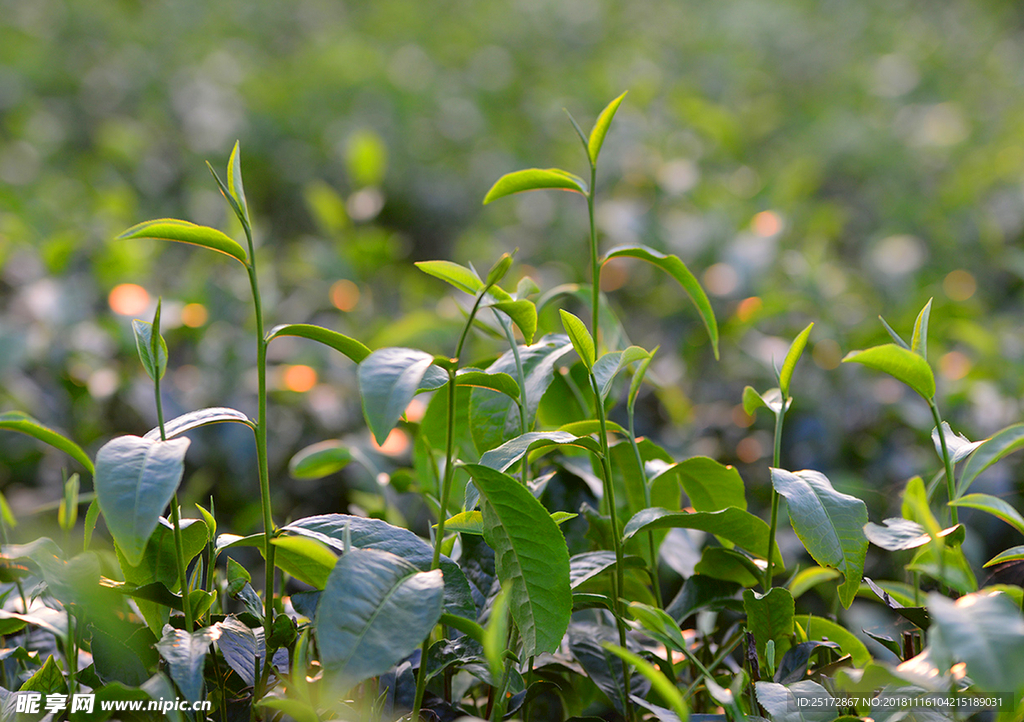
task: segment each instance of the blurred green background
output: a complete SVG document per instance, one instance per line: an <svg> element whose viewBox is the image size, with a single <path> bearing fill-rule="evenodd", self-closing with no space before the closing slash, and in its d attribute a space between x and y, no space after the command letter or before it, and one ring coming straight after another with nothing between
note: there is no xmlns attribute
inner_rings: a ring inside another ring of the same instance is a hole
<svg viewBox="0 0 1024 722"><path fill-rule="evenodd" d="M444 258L486 269L504 251L520 248L513 275L532 274L543 290L586 277L586 205L577 195L533 193L482 207L483 194L501 174L520 168L558 166L582 175L586 161L563 109L587 127L610 98L629 90L605 144L597 183L601 247L640 242L681 257L705 283L724 334L718 363L685 296L670 280L634 263L605 268L609 297L634 343L662 346L652 371L662 390L643 399L642 429L678 455L706 454L739 465L755 497L765 498L772 437L768 418L751 421L739 407L741 388L773 386L771 364L809 321L817 322L796 378L782 465L818 469L868 502L874 520L898 514L898 491L909 476L938 472L927 407L899 383L838 362L847 351L888 340L877 315L908 336L917 311L934 297L929 355L938 372L941 408L955 429L977 440L1019 419L1024 355L1020 294L1024 269L1024 15L1016 2L743 0L722 3L589 0L264 2L2 0L0 4L0 411L20 409L71 435L91 453L115 434L144 432L156 423L151 387L134 353L131 318L150 318L159 295L171 358L165 401L168 416L214 404L256 413L248 279L230 260L184 246L113 240L130 224L167 215L219 227L241 238L203 161L221 170L237 138L256 229L268 323L316 322L371 345L408 345L450 354L462 300L412 266L414 260ZM374 473L352 467L326 484L288 481L287 461L295 451L319 439L342 438L359 446L382 472L408 462L399 437L388 455L375 451L363 426L352 364L305 341L272 345L271 461L280 516L373 507ZM184 498L215 499L238 534L259 528L252 442L244 430L221 426L195 435ZM22 517L59 498L65 458L15 434L0 434L0 486ZM1016 466L1005 464L987 474L979 489L1013 498L1019 486ZM477 339L470 353L484 359L500 349Z"/></svg>

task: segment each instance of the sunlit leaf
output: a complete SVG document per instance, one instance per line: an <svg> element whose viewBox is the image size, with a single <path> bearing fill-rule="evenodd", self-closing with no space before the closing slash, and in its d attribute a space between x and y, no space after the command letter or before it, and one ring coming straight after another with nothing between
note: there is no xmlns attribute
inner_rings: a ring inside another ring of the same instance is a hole
<svg viewBox="0 0 1024 722"><path fill-rule="evenodd" d="M472 369L467 369L456 373L456 386L470 386L489 389L500 392L513 399L519 399L519 385L513 377L505 373L490 373Z"/></svg>
<svg viewBox="0 0 1024 722"><path fill-rule="evenodd" d="M559 313L564 327L576 351L584 365L589 371L593 370L596 359L596 354L594 340L582 320L564 309L560 309Z"/></svg>
<svg viewBox="0 0 1024 722"><path fill-rule="evenodd" d="M984 443L984 441L972 442L964 436L953 431L947 422L942 421L942 433L945 438L946 446L951 458L951 462L955 464L972 453L976 449ZM942 459L942 448L938 429L933 429L931 437L939 458Z"/></svg>
<svg viewBox="0 0 1024 722"><path fill-rule="evenodd" d="M593 372L602 400L606 399L611 390L614 379L621 371L634 362L650 359L650 354L643 348L636 346L631 346L623 351L610 352L605 354L595 362Z"/></svg>
<svg viewBox="0 0 1024 722"><path fill-rule="evenodd" d="M196 428L215 423L229 422L240 423L254 430L256 424L243 413L234 409L223 407L211 407L187 413L173 419L164 424L164 430L167 439L171 439ZM161 440L160 427L155 427L145 434L143 438L150 440Z"/></svg>
<svg viewBox="0 0 1024 722"><path fill-rule="evenodd" d="M638 533L648 530L676 528L685 528L696 529L710 533L734 543L758 556L763 556L768 552L769 531L768 524L747 511L734 507L729 507L719 511L707 512L670 511L662 508L650 508L642 510L636 514L628 521L623 530L623 540L627 541ZM780 560L779 552L776 546L774 558Z"/></svg>
<svg viewBox="0 0 1024 722"><path fill-rule="evenodd" d="M935 395L935 382L932 370L925 359L918 354L895 344L886 344L864 350L852 351L844 357L843 362L855 362L886 373L905 383L927 400Z"/></svg>
<svg viewBox="0 0 1024 722"><path fill-rule="evenodd" d="M537 330L538 318L536 306L533 302L523 299L500 301L490 305L491 309L496 309L509 316L522 333L526 344L532 344Z"/></svg>
<svg viewBox="0 0 1024 722"><path fill-rule="evenodd" d="M617 110L628 91L626 91L611 101L602 111L599 115L592 129L588 139L587 146L588 154L592 165L596 165L599 154L610 125Z"/></svg>
<svg viewBox="0 0 1024 722"><path fill-rule="evenodd" d="M326 440L304 448L293 456L289 463L289 472L292 477L298 479L317 479L322 478L341 470L352 460L352 454L348 447L335 440Z"/></svg>
<svg viewBox="0 0 1024 722"><path fill-rule="evenodd" d="M784 397L789 397L790 393L789 388L794 370L806 346L810 334L815 324L812 322L796 337L790 346L781 368L779 380L779 387Z"/></svg>
<svg viewBox="0 0 1024 722"><path fill-rule="evenodd" d="M0 428L19 432L33 437L69 455L85 467L90 474L94 474L93 462L77 444L42 424L33 418L21 412L13 411L0 414Z"/></svg>
<svg viewBox="0 0 1024 722"><path fill-rule="evenodd" d="M788 587L794 600L798 598L811 589L818 585L841 576L837 569L825 567L815 566L800 571L789 583Z"/></svg>
<svg viewBox="0 0 1024 722"><path fill-rule="evenodd" d="M153 343L152 324L138 319L134 319L132 325L138 353L143 366L150 378L155 380L163 377L167 364L167 344L161 334L157 336L158 350L157 358L154 358L152 353Z"/></svg>
<svg viewBox="0 0 1024 722"><path fill-rule="evenodd" d="M274 327L267 336L267 343L279 337L286 336L301 337L316 341L338 351L356 363L360 363L371 353L370 349L357 340L322 327L310 324L286 324Z"/></svg>
<svg viewBox="0 0 1024 722"><path fill-rule="evenodd" d="M586 183L580 178L568 172L555 168L547 169L531 168L506 174L497 180L485 196L483 203L487 204L497 199L510 195L526 191L548 189L553 189L577 192L586 195L587 191Z"/></svg>
<svg viewBox="0 0 1024 722"><path fill-rule="evenodd" d="M476 295L485 285L475 271L460 264L445 260L433 260L415 262L416 267L428 274L446 282L458 289L470 295Z"/></svg>
<svg viewBox="0 0 1024 722"><path fill-rule="evenodd" d="M152 239L182 242L207 248L227 255L248 266L247 252L238 243L219 230L176 219L159 219L140 223L130 228L118 236L118 240Z"/></svg>
<svg viewBox="0 0 1024 722"><path fill-rule="evenodd" d="M388 435L398 421L417 392L423 379L433 362L433 356L422 351L406 348L383 348L373 352L360 363L358 371L360 393L367 422L378 444L383 444Z"/></svg>
<svg viewBox="0 0 1024 722"><path fill-rule="evenodd" d="M883 520L883 527L870 522L864 526L864 532L870 542L889 551L900 551L919 547L931 541L931 537L925 527L914 521L902 518L891 518ZM949 538L950 543L958 544L962 542L964 537L964 525L956 525L940 532L936 538Z"/></svg>
<svg viewBox="0 0 1024 722"><path fill-rule="evenodd" d="M957 487L956 496L961 496L965 493L973 482L983 471L1009 454L1024 447L1024 422L1007 427L1001 430L980 445L970 457L964 467Z"/></svg>
<svg viewBox="0 0 1024 722"><path fill-rule="evenodd" d="M638 258L654 265L671 275L684 289L696 307L710 339L716 360L719 356L719 337L716 319L708 298L696 277L677 256L664 254L642 245L617 247L606 253L603 263L613 258L626 257Z"/></svg>
<svg viewBox="0 0 1024 722"><path fill-rule="evenodd" d="M854 664L858 666L865 666L873 659L868 649L858 637L841 625L827 619L810 615L797 615L794 619L795 624L799 625L809 640L827 640L837 643L845 654L851 655Z"/></svg>
<svg viewBox="0 0 1024 722"><path fill-rule="evenodd" d="M684 700L681 690L658 669L641 657L620 646L606 642L603 645L606 649L630 664L651 683L654 690L664 699L681 722L686 722L689 718L689 711Z"/></svg>
<svg viewBox="0 0 1024 722"><path fill-rule="evenodd" d="M919 355L927 361L927 335L932 299L929 300L919 314L915 322L911 344L911 350Z"/></svg>
<svg viewBox="0 0 1024 722"><path fill-rule="evenodd" d="M726 465L707 457L698 456L658 469L656 477L673 476L678 480L690 501L690 505L697 511L711 512L733 507L745 510L747 506L743 481L734 465Z"/></svg>
<svg viewBox="0 0 1024 722"><path fill-rule="evenodd" d="M1024 534L1024 517L1011 505L999 497L983 494L970 494L950 502L950 506L976 509L990 514L1013 526L1019 533Z"/></svg>

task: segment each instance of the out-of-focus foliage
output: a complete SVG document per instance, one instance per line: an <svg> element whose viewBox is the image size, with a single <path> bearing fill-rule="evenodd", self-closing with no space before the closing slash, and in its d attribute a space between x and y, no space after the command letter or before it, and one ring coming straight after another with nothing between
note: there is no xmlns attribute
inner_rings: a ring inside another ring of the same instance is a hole
<svg viewBox="0 0 1024 722"><path fill-rule="evenodd" d="M648 375L665 389L641 400L640 428L669 446L753 466L743 471L766 481L771 432L742 413L740 391L747 382L765 387L795 333L814 320L806 370L795 383L784 462L788 468L859 471L857 478L836 478L884 514L889 486L931 467L928 409L897 384L838 364L845 351L885 341L878 314L902 330L933 295L932 340L940 396L954 428L977 440L1019 417L1024 339L1020 328L1024 216L1024 19L1015 3L767 0L714 3L590 0L515 0L511 3L303 0L292 2L77 2L6 0L0 13L0 410L18 408L70 433L92 453L115 433L142 433L156 424L149 385L132 352L131 318L149 318L159 295L170 356L165 387L169 416L215 403L251 411L254 404L247 279L230 262L174 245L113 240L118 232L147 217L182 217L241 236L197 158L221 167L236 139L241 139L258 244L277 274L264 280L268 321L313 321L376 346L410 344L443 352L452 346L459 310L450 298L436 305L439 283L414 269L412 260L445 258L480 265L517 246L543 290L564 282L585 282L586 206L573 195L531 194L483 208L482 195L502 173L536 163L582 173L587 163L562 108L590 120L609 98L630 90L603 149L597 208L602 248L634 241L677 255L700 275L722 323L722 363L715 364L701 327L676 287L637 262L609 263L604 282L634 342L662 345ZM274 403L271 468L283 479L290 454L312 440L364 431L350 364L297 338L272 344ZM207 433L237 438L234 455L209 458L198 436L184 493L204 499L216 484L219 508L238 510L256 526L251 441L244 430L215 427ZM30 440L0 436L0 484L21 510L61 495L61 458L44 455ZM276 485L285 505L342 508L364 484L352 471L348 490L321 491L311 503L307 481ZM987 482L999 494L1013 490L1005 470Z"/></svg>

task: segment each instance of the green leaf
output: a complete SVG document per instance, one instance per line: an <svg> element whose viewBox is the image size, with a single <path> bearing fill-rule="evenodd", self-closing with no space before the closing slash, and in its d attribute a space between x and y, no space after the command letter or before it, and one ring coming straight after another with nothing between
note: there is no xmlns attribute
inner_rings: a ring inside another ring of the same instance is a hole
<svg viewBox="0 0 1024 722"><path fill-rule="evenodd" d="M242 213L240 220L244 225L249 226L249 214L242 180L240 154L240 143L236 141L229 159L227 167L227 185L228 191L231 197L235 202Z"/></svg>
<svg viewBox="0 0 1024 722"><path fill-rule="evenodd" d="M525 455L529 449L549 445L576 445L599 454L599 448L595 442L588 437L579 437L563 431L551 432L529 432L521 435L483 454L480 459L479 464L504 472Z"/></svg>
<svg viewBox="0 0 1024 722"><path fill-rule="evenodd" d="M77 473L72 475L65 483L64 488L64 494L60 502L58 509L58 524L60 528L66 531L73 529L77 519L79 499L80 478Z"/></svg>
<svg viewBox="0 0 1024 722"><path fill-rule="evenodd" d="M716 361L719 357L719 337L717 323L709 299L697 279L681 260L676 255L665 255L644 245L616 247L607 253L602 262L603 263L613 258L624 257L638 258L656 266L670 275L681 285L695 305L711 341Z"/></svg>
<svg viewBox="0 0 1024 722"><path fill-rule="evenodd" d="M779 387L784 397L789 397L790 393L789 389L792 377L795 367L801 356L806 346L811 331L815 323L812 322L796 337L790 346L782 366L779 378Z"/></svg>
<svg viewBox="0 0 1024 722"><path fill-rule="evenodd" d="M1016 561L1024 559L1024 545L1009 548L998 554L983 565L986 568L1005 562L1012 561Z"/></svg>
<svg viewBox="0 0 1024 722"><path fill-rule="evenodd" d="M172 678L185 698L193 702L199 701L202 693L203 681L203 666L208 649L217 631L212 628L204 628L192 633L171 627L167 627L162 638L156 645L161 657L166 661Z"/></svg>
<svg viewBox="0 0 1024 722"><path fill-rule="evenodd" d="M680 722L686 722L689 718L689 712L680 689L659 670L644 659L624 648L609 642L604 642L602 646L606 649L630 664L651 683L653 688L668 704Z"/></svg>
<svg viewBox="0 0 1024 722"><path fill-rule="evenodd" d="M8 527L13 528L17 525L17 521L10 506L2 492L0 492L0 521ZM87 541L84 548L88 548L88 542Z"/></svg>
<svg viewBox="0 0 1024 722"><path fill-rule="evenodd" d="M843 362L855 362L886 373L909 386L927 400L933 399L935 392L935 382L932 370L925 359L917 353L894 344L886 344L864 350L852 351L843 358Z"/></svg>
<svg viewBox="0 0 1024 722"><path fill-rule="evenodd" d="M425 572L396 555L371 549L354 549L340 558L328 579L314 621L321 662L325 669L339 677L347 688L372 677L383 674L416 649L437 623L442 611L444 584L441 570Z"/></svg>
<svg viewBox="0 0 1024 722"><path fill-rule="evenodd" d="M470 429L477 451L484 452L522 434L519 406L508 396L486 389L474 388L470 397ZM555 364L573 348L568 338L561 334L544 336L537 344L518 348L525 378L522 399L526 406L528 428L532 427L541 398L553 380ZM485 370L489 373L504 373L515 376L517 372L514 353L510 349Z"/></svg>
<svg viewBox="0 0 1024 722"><path fill-rule="evenodd" d="M42 666L18 688L18 692L37 692L45 696L50 694L65 693L68 689L60 666L51 654Z"/></svg>
<svg viewBox="0 0 1024 722"><path fill-rule="evenodd" d="M918 476L910 479L905 488L901 508L901 512L904 518L922 525L930 537L937 538L941 530L941 526L931 510L926 489L923 480Z"/></svg>
<svg viewBox="0 0 1024 722"><path fill-rule="evenodd" d="M155 380L162 378L165 372L167 364L167 346L161 334L157 336L158 349L157 358L154 359L152 351L153 343L153 328L151 323L134 319L132 325L137 348L140 359L149 377Z"/></svg>
<svg viewBox="0 0 1024 722"><path fill-rule="evenodd" d="M627 405L629 409L634 409L639 392L648 369L653 359L654 355L660 347L655 347L641 363L632 377L627 399Z"/></svg>
<svg viewBox="0 0 1024 722"><path fill-rule="evenodd" d="M163 429L168 440L199 427L215 423L230 422L241 423L255 430L256 424L243 413L234 409L223 407L210 407L181 415L165 423ZM160 428L156 427L147 432L142 438L149 440L157 441L161 439Z"/></svg>
<svg viewBox="0 0 1024 722"><path fill-rule="evenodd" d="M947 422L943 421L941 425L943 437L945 438L946 446L951 458L951 463L955 464L970 454L985 442L984 441L972 442L961 434L954 432ZM931 437L940 461L943 457L941 442L938 428L932 430Z"/></svg>
<svg viewBox="0 0 1024 722"><path fill-rule="evenodd" d="M831 580L841 576L837 570L830 568L817 566L802 570L789 582L788 587L793 598L796 599L814 587L820 584Z"/></svg>
<svg viewBox="0 0 1024 722"><path fill-rule="evenodd" d="M459 513L448 518L445 522L445 532L448 533L452 532L467 533L478 535L483 535L484 529L482 512L473 510Z"/></svg>
<svg viewBox="0 0 1024 722"><path fill-rule="evenodd" d="M628 91L627 90L610 102L599 115L591 131L587 144L588 155L592 166L596 166L598 157L605 138L613 118L618 108Z"/></svg>
<svg viewBox="0 0 1024 722"><path fill-rule="evenodd" d="M911 342L911 350L919 355L927 362L927 335L932 299L930 299L923 308L916 319Z"/></svg>
<svg viewBox="0 0 1024 722"><path fill-rule="evenodd" d="M147 542L158 524L158 519L176 491L184 472L184 457L190 443L187 438L159 441L133 436L121 436L107 443L98 452L94 483L96 494L110 533L130 564L137 565L141 562Z"/></svg>
<svg viewBox="0 0 1024 722"><path fill-rule="evenodd" d="M774 722L831 722L837 718L837 708L835 700L824 687L810 680L804 680L788 686L773 682L757 681L755 685L756 696L759 703L771 717Z"/></svg>
<svg viewBox="0 0 1024 722"><path fill-rule="evenodd" d="M870 663L872 657L864 643L844 627L827 619L810 615L797 615L794 619L795 624L799 625L809 641L818 641L827 640L837 643L845 654L851 655L854 665L862 667Z"/></svg>
<svg viewBox="0 0 1024 722"><path fill-rule="evenodd" d="M565 539L545 508L528 490L511 477L483 465L470 464L465 467L473 477L474 483L487 502L483 507L485 539L495 552L495 567L498 578L508 589L509 607L523 639L523 655L527 657L557 649L568 626L572 605L569 557Z"/></svg>
<svg viewBox="0 0 1024 722"><path fill-rule="evenodd" d="M593 371L596 358L596 352L593 338L581 319L561 308L559 312L564 327L572 343L575 350L588 371Z"/></svg>
<svg viewBox="0 0 1024 722"><path fill-rule="evenodd" d="M962 594L966 594L977 591L978 583L970 564L960 547L940 547L936 545L928 545L919 549L910 563L905 566L908 571L924 574L957 591Z"/></svg>
<svg viewBox="0 0 1024 722"><path fill-rule="evenodd" d="M771 471L773 486L789 502L789 515L793 528L809 553L820 565L836 568L844 575L845 581L839 588L840 600L847 609L854 599L862 577L868 542L863 530L868 521L867 509L863 501L836 491L826 477L819 472L810 470L794 472L773 468Z"/></svg>
<svg viewBox="0 0 1024 722"><path fill-rule="evenodd" d="M423 571L429 571L432 565L433 547L410 530L391 525L382 520L341 514L326 514L302 518L280 528L281 534L296 534L309 537L321 542L340 554L344 552L346 534L352 548L371 549L392 553L404 559ZM445 584L445 611L475 618L475 609L466 576L458 565L447 556L442 555L440 562ZM256 546L262 535L256 535Z"/></svg>
<svg viewBox="0 0 1024 722"><path fill-rule="evenodd" d="M200 246L225 254L239 261L244 265L248 266L248 257L242 246L219 230L204 226L200 226L186 221L173 219L160 219L140 223L130 228L117 237L118 240L148 239L174 241Z"/></svg>
<svg viewBox="0 0 1024 722"><path fill-rule="evenodd" d="M623 351L609 352L596 361L593 370L594 374L602 400L606 399L612 387L612 383L619 372L634 362L651 358L650 354L642 348L637 346L631 346Z"/></svg>
<svg viewBox="0 0 1024 722"><path fill-rule="evenodd" d="M929 642L953 659L966 664L966 673L979 691L1003 693L1024 688L1024 666L1017 661L1024 658L1024 622L1019 611L1005 594L971 594L954 601L934 592L928 595L928 610L932 620L932 626L929 631Z"/></svg>
<svg viewBox="0 0 1024 722"><path fill-rule="evenodd" d="M609 570L613 569L616 563L615 554L610 551L593 551L575 555L570 558L570 587L575 590L586 582ZM639 567L645 564L642 558L633 556L626 556L623 561L625 567Z"/></svg>
<svg viewBox="0 0 1024 722"><path fill-rule="evenodd" d="M538 317L536 305L531 301L520 299L518 300L500 301L489 305L492 309L496 309L509 316L522 333L526 344L532 344L538 326Z"/></svg>
<svg viewBox="0 0 1024 722"><path fill-rule="evenodd" d="M460 264L445 260L435 260L433 261L420 261L413 264L420 270L443 281L468 294L475 296L485 285L475 271Z"/></svg>
<svg viewBox="0 0 1024 722"><path fill-rule="evenodd" d="M420 384L433 362L433 356L422 351L405 348L383 348L373 352L360 363L358 369L359 384L365 418L378 444L383 443L419 389Z"/></svg>
<svg viewBox="0 0 1024 722"><path fill-rule="evenodd" d="M871 543L889 551L898 551L911 549L919 547L931 541L931 536L924 526L914 521L902 518L891 518L883 520L884 527L870 522L864 526L864 531L866 536ZM964 530L963 525L955 525L940 532L935 538L950 538L950 543L957 544L963 542Z"/></svg>
<svg viewBox="0 0 1024 722"><path fill-rule="evenodd" d="M883 317L879 315L879 319L885 329L896 344L905 349L910 350L910 346L886 321Z"/></svg>
<svg viewBox="0 0 1024 722"><path fill-rule="evenodd" d="M648 530L675 528L685 528L696 529L710 533L734 543L759 557L767 553L769 537L769 527L764 521L744 510L734 507L730 507L714 512L699 512L671 511L661 508L653 507L639 511L628 521L623 530L623 541L627 541L640 532ZM776 546L775 559L780 559Z"/></svg>
<svg viewBox="0 0 1024 722"><path fill-rule="evenodd" d="M490 389L504 394L514 400L519 398L519 386L513 377L505 373L490 373L473 369L464 369L456 374L456 386L469 386Z"/></svg>
<svg viewBox="0 0 1024 722"><path fill-rule="evenodd" d="M91 475L95 473L93 463L86 453L78 445L24 413L16 411L0 414L0 429L7 429L25 434L56 448L72 457L88 470Z"/></svg>
<svg viewBox="0 0 1024 722"><path fill-rule="evenodd" d="M956 493L957 497L963 496L973 482L983 471L1009 454L1024 447L1024 423L1019 423L1003 429L981 444L969 458L962 471Z"/></svg>
<svg viewBox="0 0 1024 722"><path fill-rule="evenodd" d="M350 450L339 441L335 440L325 440L302 449L292 457L289 463L289 474L296 479L319 479L335 473L344 468L353 458Z"/></svg>
<svg viewBox="0 0 1024 722"><path fill-rule="evenodd" d="M743 590L744 607L747 617L747 625L754 636L758 653L763 660L767 641L774 641L779 652L783 652L790 647L790 639L794 632L794 621L795 607L793 597L789 590L783 587L775 587L762 595L750 589Z"/></svg>
<svg viewBox="0 0 1024 722"><path fill-rule="evenodd" d="M693 614L707 608L715 610L730 606L737 608L742 608L736 598L739 586L734 583L696 573L688 578L675 598L666 606L665 611L678 623L682 623ZM751 577L756 585L764 573L759 571ZM706 552L715 549L725 552L733 551L717 547L707 548Z"/></svg>
<svg viewBox="0 0 1024 722"><path fill-rule="evenodd" d="M639 622L647 635L663 644L668 648L680 652L686 652L688 648L679 626L673 618L666 612L657 607L633 601L628 604L628 610L631 616Z"/></svg>
<svg viewBox="0 0 1024 722"><path fill-rule="evenodd" d="M696 456L660 469L652 479L668 476L675 476L685 492L692 507L697 511L712 512L734 507L745 510L747 505L743 480L734 466L722 464L708 457Z"/></svg>
<svg viewBox="0 0 1024 722"><path fill-rule="evenodd" d="M490 611L490 617L484 633L483 648L492 676L496 680L501 678L504 653L507 646L508 623L507 604L508 594L504 588L495 596Z"/></svg>
<svg viewBox="0 0 1024 722"><path fill-rule="evenodd" d="M733 582L743 587L753 587L763 582L766 566L765 562L757 563L753 558L735 549L721 547L705 547L698 562L694 567L694 571L699 575L703 575L720 581ZM773 577L780 573L778 565L773 563Z"/></svg>
<svg viewBox="0 0 1024 722"><path fill-rule="evenodd" d="M951 502L949 506L977 509L993 515L1014 527L1019 533L1024 534L1024 518L1012 505L1000 498L984 494L971 494Z"/></svg>
<svg viewBox="0 0 1024 722"><path fill-rule="evenodd" d="M492 287L501 282L511 267L514 254L504 253L493 265L486 276L485 283L488 287Z"/></svg>
<svg viewBox="0 0 1024 722"><path fill-rule="evenodd" d="M587 188L585 182L580 178L563 170L555 168L547 169L530 168L506 174L499 178L487 193L483 201L485 205L497 199L510 195L526 191L549 189L563 190L587 194Z"/></svg>
<svg viewBox="0 0 1024 722"><path fill-rule="evenodd" d="M285 324L274 327L267 336L268 343L278 337L287 336L300 337L316 341L338 351L356 363L360 363L371 353L370 349L357 340L322 327L310 324Z"/></svg>
<svg viewBox="0 0 1024 722"><path fill-rule="evenodd" d="M766 408L776 416L789 408L791 400L783 396L781 389L777 388L770 389L763 394L758 393L753 387L747 386L743 390L742 401L744 410L747 414L753 416L760 407Z"/></svg>
<svg viewBox="0 0 1024 722"><path fill-rule="evenodd" d="M594 684L605 694L620 713L624 710L626 699L626 687L624 677L626 666L622 659L611 653L603 644L619 641L614 626L574 622L569 630L569 650ZM632 677L630 690L632 694L641 697L645 695L650 686L646 678Z"/></svg>
<svg viewBox="0 0 1024 722"><path fill-rule="evenodd" d="M335 567L338 558L334 552L320 541L309 537L288 535L276 537L271 540L281 554L286 555L289 568L299 571L294 576L304 580L308 580L310 584L318 589L323 589L328 581L330 571Z"/></svg>

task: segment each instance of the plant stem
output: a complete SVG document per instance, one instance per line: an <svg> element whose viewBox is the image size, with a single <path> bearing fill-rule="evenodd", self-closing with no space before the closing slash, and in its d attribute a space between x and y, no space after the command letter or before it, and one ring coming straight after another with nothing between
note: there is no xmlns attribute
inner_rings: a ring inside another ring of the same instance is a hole
<svg viewBox="0 0 1024 722"><path fill-rule="evenodd" d="M592 371L589 375L599 422L602 457L602 467L604 479L604 494L608 505L613 546L616 560L615 573L612 578L612 607L618 629L620 646L627 649L624 619L624 613L621 603L620 594L624 586L624 567L622 546L617 522L613 480L610 463L610 452L607 440L607 420L598 385ZM633 708L630 699L630 679L628 663L622 659L625 699L625 718L630 721L634 719Z"/></svg>
<svg viewBox="0 0 1024 722"><path fill-rule="evenodd" d="M772 483L771 498L771 511L769 537L767 555L767 563L763 587L766 593L772 589L773 569L773 561L780 500L780 496ZM773 468L781 468L781 444L783 425L788 399L783 398L780 410L776 415L776 419L773 458Z"/></svg>
<svg viewBox="0 0 1024 722"><path fill-rule="evenodd" d="M948 450L946 440L942 428L942 421L936 404L934 399L929 399L928 404L933 416L936 425L936 429L939 436L940 444L945 470L948 497L948 501L951 502L955 499L955 483L953 463ZM949 506L951 522L954 525L958 524L958 511L956 506Z"/></svg>
<svg viewBox="0 0 1024 722"><path fill-rule="evenodd" d="M627 407L629 432L629 439L640 474L644 492L644 499L645 507L650 508L652 504L650 489L642 457L636 439L634 423L634 408L632 404ZM647 531L649 553L651 558L653 591L659 609L663 605L658 570L658 560L657 551L655 547L653 531ZM671 655L669 655L669 662L671 665Z"/></svg>
<svg viewBox="0 0 1024 722"><path fill-rule="evenodd" d="M597 235L595 220L595 205L594 198L596 178L596 165L591 163L590 189L587 195L590 235L591 270L592 282L592 329L596 349L600 348L599 310L600 302L600 282L601 266L599 262Z"/></svg>

